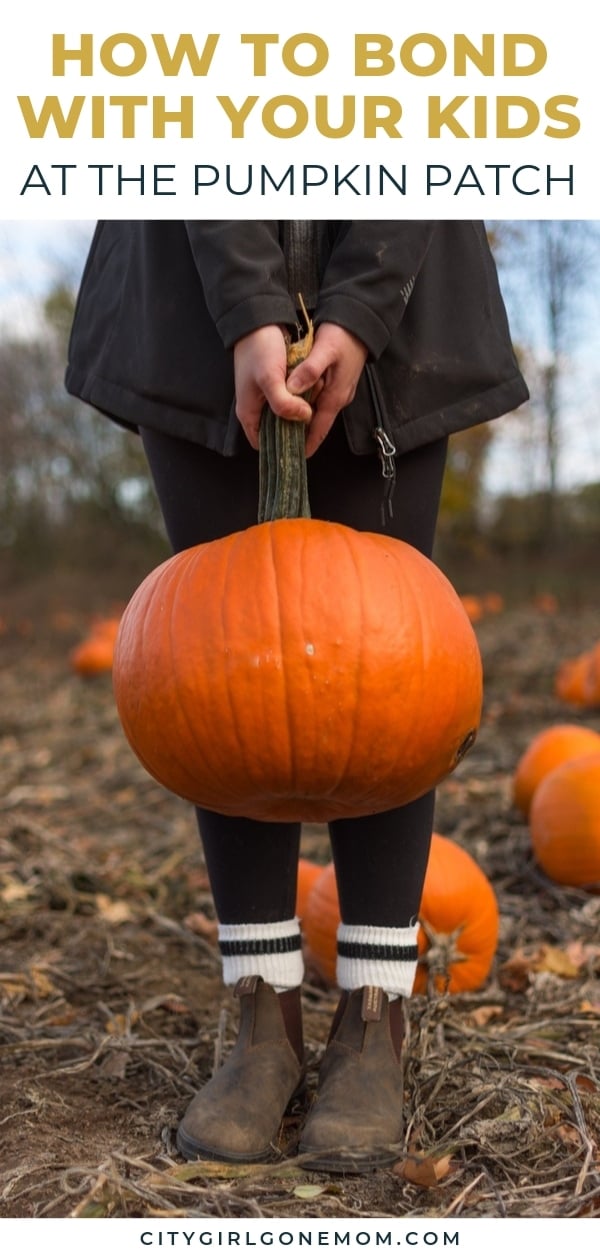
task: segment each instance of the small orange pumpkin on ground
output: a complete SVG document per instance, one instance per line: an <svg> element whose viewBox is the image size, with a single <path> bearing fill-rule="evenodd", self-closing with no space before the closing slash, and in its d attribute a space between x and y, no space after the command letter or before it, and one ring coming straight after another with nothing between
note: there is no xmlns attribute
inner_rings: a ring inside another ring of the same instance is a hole
<svg viewBox="0 0 600 1260"><path fill-rule="evenodd" d="M80 675L89 677L106 672L111 672L113 665L115 644L120 622L120 618L111 618L101 619L97 618L92 622L89 636L71 651L70 658L70 663L73 670Z"/></svg>
<svg viewBox="0 0 600 1260"><path fill-rule="evenodd" d="M541 731L531 742L521 757L517 765L513 781L513 802L526 818L529 814L532 800L537 788L544 778L559 765L587 753L600 752L600 735L586 727L575 724L556 724Z"/></svg>
<svg viewBox="0 0 600 1260"><path fill-rule="evenodd" d="M583 689L584 701L587 707L593 708L600 707L600 643L598 641L587 655L587 667L585 670L583 681Z"/></svg>
<svg viewBox="0 0 600 1260"><path fill-rule="evenodd" d="M586 687L588 672L590 665L590 653L586 652L574 658L570 658L562 662L557 669L554 681L554 694L565 703L580 707L585 707L587 703L586 696Z"/></svg>
<svg viewBox="0 0 600 1260"><path fill-rule="evenodd" d="M420 926L418 942L419 960L413 993L425 993L430 986L439 992L460 992L478 989L488 976L497 946L499 923L499 913L495 893L486 875L472 856L458 844L434 832L419 913Z"/></svg>
<svg viewBox="0 0 600 1260"><path fill-rule="evenodd" d="M536 595L533 600L533 605L536 610L545 614L554 614L558 611L559 605L558 599L553 593L547 592L541 592Z"/></svg>
<svg viewBox="0 0 600 1260"><path fill-rule="evenodd" d="M564 763L547 775L536 791L532 802L530 820L532 848L538 864L548 877L557 883L579 887L600 882L600 750Z"/></svg>
<svg viewBox="0 0 600 1260"><path fill-rule="evenodd" d="M308 894L302 924L306 945L311 962L322 979L330 985L336 985L337 937L337 929L341 919L335 872L333 862L329 862L323 869Z"/></svg>
<svg viewBox="0 0 600 1260"><path fill-rule="evenodd" d="M323 869L322 865L301 856L298 863L297 880L296 915L301 920L304 918L307 900L310 892L316 881L322 873Z"/></svg>
<svg viewBox="0 0 600 1260"><path fill-rule="evenodd" d="M430 983L438 991L458 992L478 988L488 975L497 945L499 917L496 898L490 883L474 858L453 841L434 832L419 914L421 923L418 940L419 962L413 993L425 993ZM331 862L323 870L309 894L303 926L311 961L325 981L334 986L336 982L337 933L340 914L334 867Z"/></svg>
<svg viewBox="0 0 600 1260"><path fill-rule="evenodd" d="M484 616L484 605L482 599L476 595L466 594L460 596L461 603L469 619L472 623L478 622Z"/></svg>
<svg viewBox="0 0 600 1260"><path fill-rule="evenodd" d="M484 612L494 614L498 614L504 610L505 604L503 596L497 592L487 592L482 598L482 603Z"/></svg>

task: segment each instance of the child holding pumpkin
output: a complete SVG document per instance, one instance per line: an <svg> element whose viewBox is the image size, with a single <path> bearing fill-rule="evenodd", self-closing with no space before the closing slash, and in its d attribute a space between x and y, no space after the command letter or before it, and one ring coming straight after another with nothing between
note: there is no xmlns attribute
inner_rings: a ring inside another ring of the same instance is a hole
<svg viewBox="0 0 600 1260"><path fill-rule="evenodd" d="M511 346L505 312L483 225L473 222L405 221L210 221L99 223L82 282L71 339L66 387L113 419L140 431L170 539L176 552L256 523L258 434L263 407L305 425L311 514L362 530L389 533L431 556L449 433L510 411L528 397ZM434 791L400 808L358 818L336 818L329 826L341 906L337 980L342 992L300 1147L308 1167L359 1171L392 1162L402 1139L402 998L410 994L417 960L417 918L433 823ZM301 823L267 823L196 809L217 914L224 983L235 985L240 1001L240 1034L229 1058L194 1098L177 1130L182 1155L240 1161L267 1159L275 1146L284 1110L305 1079L301 1011L302 953L295 901ZM286 378L286 336L296 328L298 291L313 314L316 332L312 351Z"/></svg>

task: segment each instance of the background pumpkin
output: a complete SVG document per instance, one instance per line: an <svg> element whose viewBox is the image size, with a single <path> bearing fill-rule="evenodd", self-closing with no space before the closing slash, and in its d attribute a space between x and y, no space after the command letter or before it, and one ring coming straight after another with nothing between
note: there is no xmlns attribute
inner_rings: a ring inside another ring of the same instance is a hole
<svg viewBox="0 0 600 1260"><path fill-rule="evenodd" d="M590 659L590 653L584 653L576 657L565 660L559 665L554 678L554 694L565 703L578 707L586 707L586 696L585 691Z"/></svg>
<svg viewBox="0 0 600 1260"><path fill-rule="evenodd" d="M600 707L600 641L593 646L587 657L587 666L584 677L583 684L583 695L586 706L593 708Z"/></svg>
<svg viewBox="0 0 600 1260"><path fill-rule="evenodd" d="M473 857L451 840L434 832L419 913L422 924L419 930L418 945L420 962L417 971L413 993L425 993L430 983L438 991L456 992L478 988L488 975L497 945L499 919L497 902L492 886ZM337 928L341 919L334 868L331 862L325 867L309 893L303 923L303 929L312 964L327 983L336 985Z"/></svg>
<svg viewBox="0 0 600 1260"><path fill-rule="evenodd" d="M539 865L549 877L557 883L579 887L600 882L600 750L565 762L545 777L535 793L531 807L530 824L533 852Z"/></svg>
<svg viewBox="0 0 600 1260"><path fill-rule="evenodd" d="M113 665L115 645L120 623L119 618L95 619L91 626L89 635L78 645L73 649L70 655L70 663L73 670L83 676L91 676L111 671Z"/></svg>
<svg viewBox="0 0 600 1260"><path fill-rule="evenodd" d="M575 724L556 724L544 729L531 741L517 764L513 782L513 800L516 807L528 818L532 801L536 789L546 776L559 765L575 757L594 752L600 752L600 735L584 726Z"/></svg>
<svg viewBox="0 0 600 1260"><path fill-rule="evenodd" d="M438 991L452 993L477 989L488 976L497 946L499 923L499 913L495 893L486 875L472 856L458 844L446 837L434 833L419 912L420 927L418 942L419 960L413 993L425 993L430 985Z"/></svg>
<svg viewBox="0 0 600 1260"><path fill-rule="evenodd" d="M308 519L282 519L267 522L172 557L145 579L122 616L113 669L115 693L123 728L138 757L154 777L178 795L210 809L262 819L321 821L378 812L414 800L450 773L475 736L481 709L481 663L476 638L456 593L441 571L412 547L382 535L359 532L337 524Z"/></svg>
<svg viewBox="0 0 600 1260"><path fill-rule="evenodd" d="M297 891L295 912L298 918L302 920L304 916L308 897L313 886L322 873L323 868L320 864L300 856L298 863L297 880Z"/></svg>

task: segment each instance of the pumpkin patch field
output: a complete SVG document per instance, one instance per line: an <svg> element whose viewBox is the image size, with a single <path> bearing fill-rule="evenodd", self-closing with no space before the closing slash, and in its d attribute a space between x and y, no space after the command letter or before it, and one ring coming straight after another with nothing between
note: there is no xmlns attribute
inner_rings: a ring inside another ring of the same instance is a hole
<svg viewBox="0 0 600 1260"><path fill-rule="evenodd" d="M112 647L123 591L106 596L90 581L14 591L0 609L0 1218L402 1218L599 1217L600 1201L600 701L572 702L554 683L562 664L592 653L600 637L600 622L593 606L545 608L501 599L472 621L484 669L483 715L475 744L438 788L435 822L445 861L432 872L420 936L419 990L410 998L405 1070L405 1147L394 1166L362 1176L309 1172L295 1153L304 1102L286 1118L281 1134L282 1158L264 1165L184 1164L174 1145L175 1128L190 1098L235 1038L235 1003L221 983L214 911L191 806L147 775L122 732L112 688ZM315 821L303 830L302 908L307 976L304 1001L311 1092L338 994L326 956L336 925L331 886L315 932L308 919L321 870L331 862L326 825ZM448 916L444 862L452 862L453 845L470 860L451 866L460 918L487 907L469 926ZM532 753L516 788L517 767L535 739L551 726L562 730ZM450 971L455 948L483 953L477 964Z"/></svg>

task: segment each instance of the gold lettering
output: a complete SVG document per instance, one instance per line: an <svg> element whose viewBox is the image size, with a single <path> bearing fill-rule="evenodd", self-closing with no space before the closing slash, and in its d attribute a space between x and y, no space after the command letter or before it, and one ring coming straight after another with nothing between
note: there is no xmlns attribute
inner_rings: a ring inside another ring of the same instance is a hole
<svg viewBox="0 0 600 1260"><path fill-rule="evenodd" d="M392 73L394 69L394 60L392 55L393 43L389 36L382 34L356 34L354 42L355 46L355 76L384 75Z"/></svg>
<svg viewBox="0 0 600 1260"><path fill-rule="evenodd" d="M439 37L426 33L419 33L408 38L400 47L400 60L402 65L407 72L421 77L428 76L438 73L445 65L447 57L445 45ZM414 54L419 45L424 45L430 49L433 55L431 60L427 65L422 65L414 59Z"/></svg>
<svg viewBox="0 0 600 1260"><path fill-rule="evenodd" d="M93 34L81 34L81 45L79 49L67 49L65 45L65 34L54 34L52 38L52 76L61 77L65 76L65 64L67 60L79 61L81 65L80 76L93 76Z"/></svg>
<svg viewBox="0 0 600 1260"><path fill-rule="evenodd" d="M518 96L498 96L497 101L496 126L496 134L498 138L518 138L528 136L534 133L540 121L540 112L535 102L529 98ZM524 111L526 116L524 121L519 124L511 121L511 113L515 108Z"/></svg>
<svg viewBox="0 0 600 1260"><path fill-rule="evenodd" d="M567 110L563 112L562 105L575 107L578 103L578 98L571 96L553 96L546 103L546 115L551 120L565 125L558 127L546 126L544 133L553 138L569 138L579 133L581 123L578 117Z"/></svg>
<svg viewBox="0 0 600 1260"><path fill-rule="evenodd" d="M85 100L85 96L74 96L67 114L63 112L61 105L57 96L46 96L37 117L32 106L30 96L18 96L18 100L28 133L31 138L39 139L44 137L49 124L52 120L59 138L72 138L75 132Z"/></svg>
<svg viewBox="0 0 600 1260"><path fill-rule="evenodd" d="M535 35L515 34L505 34L504 39L504 72L505 76L531 75L539 72L547 62L547 50L544 42ZM533 59L525 64L519 64L517 60L517 51L520 46L528 47L533 53Z"/></svg>
<svg viewBox="0 0 600 1260"><path fill-rule="evenodd" d="M247 44L252 45L254 49L253 68L253 75L256 77L263 77L267 74L266 59L266 49L269 44L277 44L280 37L276 34L242 34L240 37L242 44Z"/></svg>
<svg viewBox="0 0 600 1260"><path fill-rule="evenodd" d="M484 76L494 76L494 34L482 34L482 46L480 50L463 34L456 34L454 41L454 73L457 77L467 75L467 58L475 65Z"/></svg>
<svg viewBox="0 0 600 1260"><path fill-rule="evenodd" d="M259 100L258 96L253 96L247 97L240 108L236 108L230 98L226 96L217 96L217 100L224 110L232 125L232 138L244 138L244 129L245 123L251 111Z"/></svg>
<svg viewBox="0 0 600 1260"><path fill-rule="evenodd" d="M364 100L364 136L369 139L375 138L378 130L383 130L385 134L393 138L401 138L402 134L397 126L402 116L402 107L399 101L391 97L372 97L366 96Z"/></svg>
<svg viewBox="0 0 600 1260"><path fill-rule="evenodd" d="M129 76L137 73L144 67L147 57L146 48L142 40L135 35L124 33L116 33L105 40L102 44L100 50L100 60L102 65L109 73L119 76ZM113 55L116 48L122 44L129 48L132 54L132 59L128 64L122 65L115 61Z"/></svg>
<svg viewBox="0 0 600 1260"><path fill-rule="evenodd" d="M454 116L456 110L460 108L468 98L467 96L456 96L446 106L442 106L440 96L431 96L428 103L429 112L428 137L433 138L440 138L442 127L447 127L456 138L469 138L468 133L461 124Z"/></svg>
<svg viewBox="0 0 600 1260"><path fill-rule="evenodd" d="M161 34L153 34L152 38L159 60L162 71L165 76L174 76L179 75L184 58L188 59L193 75L197 77L204 77L208 74L219 39L219 34L211 34L207 36L201 54L199 54L192 34L186 33L179 36L173 54L168 49L165 36Z"/></svg>
<svg viewBox="0 0 600 1260"><path fill-rule="evenodd" d="M272 98L266 102L262 114L263 124L268 133L278 138L294 138L301 134L306 128L309 116L307 107L303 101L293 96L281 95ZM295 116L292 122L286 125L277 122L276 113L279 108L288 108L292 110Z"/></svg>
<svg viewBox="0 0 600 1260"><path fill-rule="evenodd" d="M328 138L343 138L352 133L355 125L356 103L354 96L342 96L342 120L336 127L329 122L329 98L324 95L317 95L315 99L315 114L317 130L322 135Z"/></svg>
<svg viewBox="0 0 600 1260"><path fill-rule="evenodd" d="M182 139L193 138L193 116L194 98L190 96L181 96L181 109L177 111L166 111L165 96L154 96L153 101L153 129L152 133L154 138L165 138L166 123L180 123L180 135Z"/></svg>
<svg viewBox="0 0 600 1260"><path fill-rule="evenodd" d="M310 76L320 73L328 63L329 53L327 45L323 39L318 36L307 33L301 33L292 37L285 42L282 49L282 60L285 67L289 72L299 76ZM296 50L303 45L308 45L313 48L315 55L312 65L304 65L296 60Z"/></svg>

